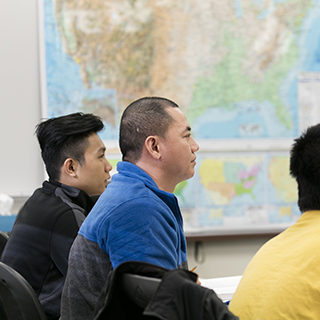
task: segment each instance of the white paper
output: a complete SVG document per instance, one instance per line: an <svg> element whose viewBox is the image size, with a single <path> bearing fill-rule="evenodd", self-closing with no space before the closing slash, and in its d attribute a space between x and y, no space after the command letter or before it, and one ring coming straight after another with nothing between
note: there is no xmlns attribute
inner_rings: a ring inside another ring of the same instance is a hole
<svg viewBox="0 0 320 320"><path fill-rule="evenodd" d="M226 301L231 300L236 289L240 281L242 276L232 276L230 277L226 277L216 278L206 279L200 278L201 285L210 289L214 290L218 297L225 302Z"/></svg>

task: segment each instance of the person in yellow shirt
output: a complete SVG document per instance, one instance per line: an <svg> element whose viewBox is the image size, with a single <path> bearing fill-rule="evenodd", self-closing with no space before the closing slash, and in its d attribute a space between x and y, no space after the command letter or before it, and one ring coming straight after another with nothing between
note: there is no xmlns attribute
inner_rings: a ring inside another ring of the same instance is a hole
<svg viewBox="0 0 320 320"><path fill-rule="evenodd" d="M290 155L290 173L296 180L298 184L298 205L302 214L296 223L263 245L253 258L247 267L236 291L230 303L229 308L233 313L241 319L249 320L254 319L264 320L287 319L318 319L320 315L320 253L319 249L320 241L320 123L307 129L293 144Z"/></svg>

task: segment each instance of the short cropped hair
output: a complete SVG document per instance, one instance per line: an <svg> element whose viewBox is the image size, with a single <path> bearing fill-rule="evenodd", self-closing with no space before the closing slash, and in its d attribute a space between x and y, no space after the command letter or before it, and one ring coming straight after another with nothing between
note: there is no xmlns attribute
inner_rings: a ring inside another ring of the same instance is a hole
<svg viewBox="0 0 320 320"><path fill-rule="evenodd" d="M173 122L173 119L166 110L168 107L179 108L179 106L174 102L165 98L157 97L145 97L132 102L125 110L122 116L120 124L120 128L119 143L122 154L122 160L135 163L139 160L142 154L143 146L147 137L153 135L159 136L165 138L166 133L170 124Z"/></svg>
<svg viewBox="0 0 320 320"><path fill-rule="evenodd" d="M61 168L64 162L67 158L71 158L77 161L82 165L85 161L84 154L88 146L88 137L92 134L100 131L105 127L100 117L90 114L85 114L80 112L63 116L52 118L38 124L35 131L41 148L41 155L46 167L46 170L50 179L55 180L60 180Z"/></svg>
<svg viewBox="0 0 320 320"><path fill-rule="evenodd" d="M296 180L298 184L298 205L302 213L311 210L320 210L320 124L309 127L299 138L295 139L290 155L290 173Z"/></svg>

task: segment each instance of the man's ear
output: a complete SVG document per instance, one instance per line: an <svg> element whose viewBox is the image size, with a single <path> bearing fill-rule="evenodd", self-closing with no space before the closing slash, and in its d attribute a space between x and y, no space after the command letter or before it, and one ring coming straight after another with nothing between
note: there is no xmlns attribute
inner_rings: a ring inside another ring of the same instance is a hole
<svg viewBox="0 0 320 320"><path fill-rule="evenodd" d="M64 162L63 167L63 169L67 175L74 177L78 176L77 175L77 168L79 164L77 161L71 158L67 158Z"/></svg>
<svg viewBox="0 0 320 320"><path fill-rule="evenodd" d="M152 157L156 159L160 159L161 155L159 143L159 137L157 136L148 136L145 141L145 147L147 151Z"/></svg>

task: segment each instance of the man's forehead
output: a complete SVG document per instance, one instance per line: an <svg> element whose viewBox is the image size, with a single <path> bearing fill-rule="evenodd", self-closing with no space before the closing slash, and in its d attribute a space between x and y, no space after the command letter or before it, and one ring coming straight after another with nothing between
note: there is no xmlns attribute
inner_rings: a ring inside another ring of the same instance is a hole
<svg viewBox="0 0 320 320"><path fill-rule="evenodd" d="M95 134L90 135L88 138L88 145L86 151L90 149L91 151L98 152L105 151L106 149L106 148L103 142L99 136L99 135L95 133Z"/></svg>
<svg viewBox="0 0 320 320"><path fill-rule="evenodd" d="M191 128L185 116L182 111L178 108L169 108L167 109L170 115L173 119L174 120L174 124L179 126L180 127L184 130L186 130L190 131L191 129Z"/></svg>
<svg viewBox="0 0 320 320"><path fill-rule="evenodd" d="M174 120L178 122L181 122L185 120L186 121L185 115L183 113L179 108L175 108L171 107L166 109L168 110L167 111Z"/></svg>

